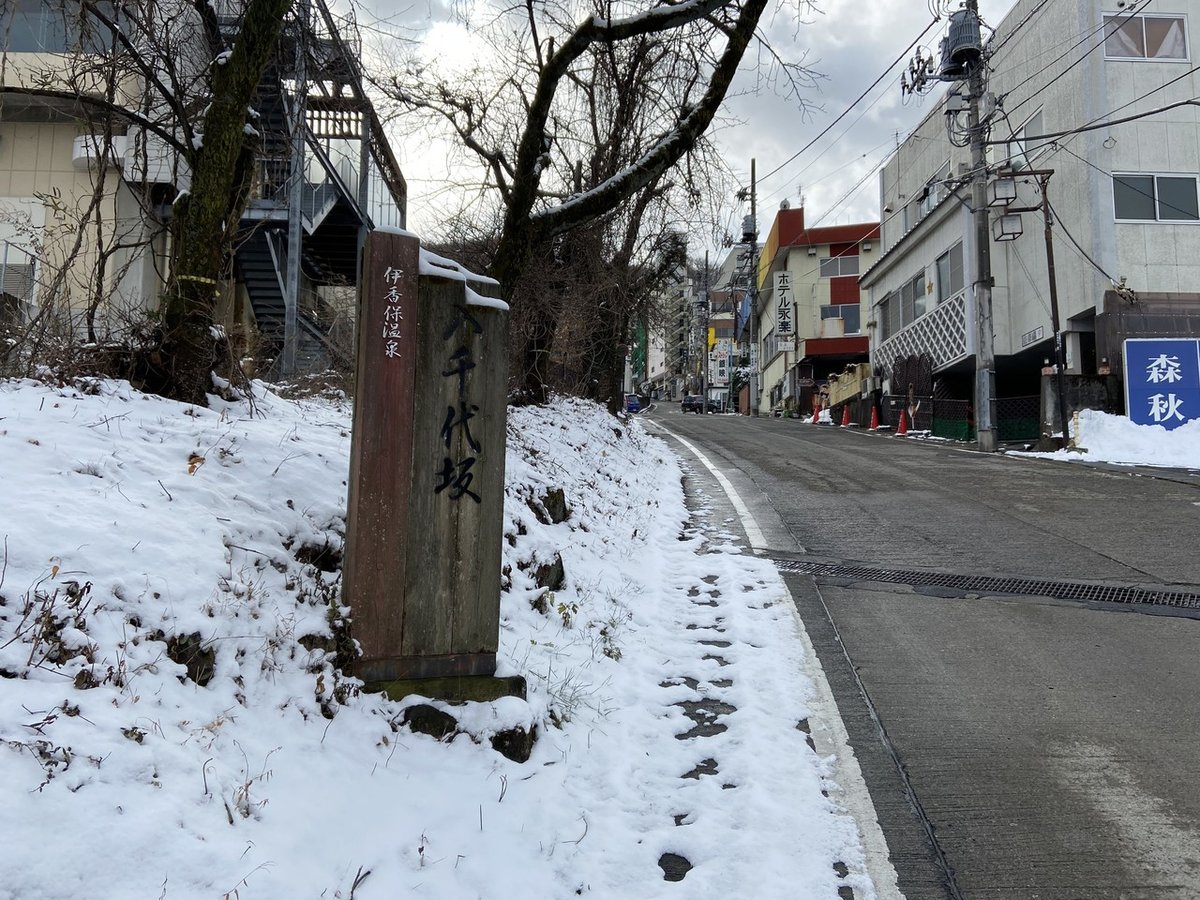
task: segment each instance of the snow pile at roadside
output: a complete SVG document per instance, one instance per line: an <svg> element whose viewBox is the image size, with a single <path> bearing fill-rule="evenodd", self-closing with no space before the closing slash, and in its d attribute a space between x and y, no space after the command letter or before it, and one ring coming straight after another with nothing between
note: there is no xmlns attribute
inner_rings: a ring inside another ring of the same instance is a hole
<svg viewBox="0 0 1200 900"><path fill-rule="evenodd" d="M0 831L0 898L357 897L653 897L678 891L657 868L661 852L683 853L695 867L685 882L688 897L731 897L752 882L758 897L829 896L848 883L862 899L873 895L862 876L836 881L834 861L862 872L856 829L821 793L829 770L797 731L810 692L785 591L771 566L688 530L678 463L661 442L590 404L562 399L546 409L513 409L509 426L500 670L528 678L530 698L454 708L464 733L442 744L399 724L407 705L363 693L338 668L351 650L339 589L349 447L349 409L341 402L286 400L263 389L254 404L220 401L200 410L136 393L125 383L91 380L61 387L28 380L0 382L0 468L5 473L0 519ZM677 705L697 690L730 703L729 729L705 746L675 737L691 726ZM513 725L539 728L531 760L518 764L491 749L490 736ZM689 627L723 629L725 666L702 658ZM702 590L721 594L720 624L688 599ZM679 778L710 755L720 760L720 778Z"/></svg>
<svg viewBox="0 0 1200 900"><path fill-rule="evenodd" d="M1107 462L1119 464L1190 468L1200 468L1200 420L1194 420L1169 430L1159 425L1139 425L1124 417L1093 410L1080 410L1078 433L1072 435L1081 451L1061 450L1049 453L1013 453L1017 455L1081 462Z"/></svg>

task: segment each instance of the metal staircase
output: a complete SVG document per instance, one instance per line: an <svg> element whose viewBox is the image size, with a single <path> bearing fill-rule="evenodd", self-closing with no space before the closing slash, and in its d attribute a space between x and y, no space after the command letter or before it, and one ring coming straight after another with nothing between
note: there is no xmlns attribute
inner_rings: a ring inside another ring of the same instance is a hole
<svg viewBox="0 0 1200 900"><path fill-rule="evenodd" d="M370 213L360 206L362 179L371 177L384 184L401 220L383 223L402 225L406 188L362 84L354 52L339 35L335 21L322 0L315 0L316 18L306 27L307 77L304 162L293 167L291 99L288 92L295 63L296 29L286 34L257 89L254 104L263 141L257 189L241 223L234 269L246 292L264 346L263 355L274 358L277 375L285 343L288 216L294 178L303 178L301 203L300 295L297 299L296 371L322 369L342 360L327 336L334 318L313 287L325 285L354 285L358 275L358 254L362 233L374 226ZM343 174L329 152L330 145L343 147L353 141L369 159L370 171L364 173L352 154L337 157L348 172Z"/></svg>
<svg viewBox="0 0 1200 900"><path fill-rule="evenodd" d="M285 283L286 229L260 224L245 229L239 238L235 266L238 278L244 286L251 303L259 334L268 355L277 360L284 341L286 308L285 297ZM302 371L318 371L345 361L330 343L320 319L311 314L307 306L301 303L297 315L297 370Z"/></svg>

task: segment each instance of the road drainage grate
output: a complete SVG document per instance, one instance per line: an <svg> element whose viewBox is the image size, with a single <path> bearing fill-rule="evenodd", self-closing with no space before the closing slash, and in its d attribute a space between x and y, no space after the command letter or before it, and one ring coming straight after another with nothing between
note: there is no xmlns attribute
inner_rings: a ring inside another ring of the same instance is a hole
<svg viewBox="0 0 1200 900"><path fill-rule="evenodd" d="M1189 609L1200 609L1200 594L1182 591L1150 590L1142 588L1032 579L983 576L965 576L943 573L879 569L870 567L776 559L775 564L781 571L811 575L817 577L901 584L917 587L928 586L943 587L968 592L1045 596L1066 600L1123 604L1139 604Z"/></svg>

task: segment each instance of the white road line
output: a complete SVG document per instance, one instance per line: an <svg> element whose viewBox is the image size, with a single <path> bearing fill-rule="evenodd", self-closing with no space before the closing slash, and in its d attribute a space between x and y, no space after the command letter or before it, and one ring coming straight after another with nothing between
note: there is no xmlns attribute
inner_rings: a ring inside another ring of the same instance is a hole
<svg viewBox="0 0 1200 900"><path fill-rule="evenodd" d="M719 471L700 449L685 439L665 428L659 427L678 441L700 460L722 487L738 515L753 552L760 553L768 548L766 539L752 515L736 490L723 473Z"/></svg>

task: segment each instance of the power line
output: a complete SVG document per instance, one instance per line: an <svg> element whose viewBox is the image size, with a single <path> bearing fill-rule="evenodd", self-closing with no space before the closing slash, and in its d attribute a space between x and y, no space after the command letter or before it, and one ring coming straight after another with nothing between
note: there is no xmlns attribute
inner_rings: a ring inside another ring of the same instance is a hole
<svg viewBox="0 0 1200 900"><path fill-rule="evenodd" d="M1074 129L1028 136L1024 139L1029 141L1040 140L1047 141L1042 146L1054 145L1055 139L1064 137L1073 136L1090 131L1102 129L1135 121L1175 109L1184 106L1200 106L1200 99L1188 99L1150 110L1118 119L1091 123ZM990 145L1008 144L1013 142L1011 138L1004 140L991 140L984 142Z"/></svg>
<svg viewBox="0 0 1200 900"><path fill-rule="evenodd" d="M904 58L925 36L930 30L941 19L941 10L931 4L930 11L934 18L918 36L884 72L840 115L820 134L814 138L794 155L759 179L760 183L776 174L813 146L818 141L825 136L895 68ZM1040 4L1025 17L1004 39L997 48L1001 48L1010 40L1051 1L1043 0ZM840 199L821 217L822 219L861 188L864 181L860 181L844 196ZM844 131L843 135L883 98L881 94L872 104L862 111L857 119ZM833 145L833 143L818 155L816 159L820 159ZM923 139L916 135L910 133L905 139ZM830 173L822 178L829 177ZM878 166L872 171L877 171Z"/></svg>
<svg viewBox="0 0 1200 900"><path fill-rule="evenodd" d="M1006 36L995 46L989 49L993 54L998 52L1011 40L1019 33L1022 28L1026 25L1039 13L1047 6L1050 0L1042 0L1037 6L1027 14L1025 18L1014 26L1012 31Z"/></svg>
<svg viewBox="0 0 1200 900"><path fill-rule="evenodd" d="M1053 217L1057 226L1068 239L1078 253L1111 283L1116 284L1116 280L1095 261L1082 247L1065 226L1052 205L1046 197L1043 198Z"/></svg>
<svg viewBox="0 0 1200 900"><path fill-rule="evenodd" d="M1140 189L1126 181L1123 186L1128 190L1148 199L1155 200L1159 208L1163 207L1182 214L1187 217L1176 221L1194 221L1191 210L1185 210L1169 202L1154 194ZM1101 174L1114 179L1118 177L1111 172L1106 171L1085 158L1080 156L1064 145L1058 147ZM1152 175L1144 175L1140 177L1155 177Z"/></svg>
<svg viewBox="0 0 1200 900"><path fill-rule="evenodd" d="M760 183L773 176L798 158L824 136L845 117L873 90L889 75L896 66L902 63L905 57L925 36L939 20L935 17L925 28L867 89L862 92L843 112L820 133L791 157L759 179Z"/></svg>
<svg viewBox="0 0 1200 900"><path fill-rule="evenodd" d="M859 190L865 184L867 180L875 175L882 164L884 160L882 159L874 166L845 194L831 206L808 227L815 227L828 216L830 212L838 208Z"/></svg>
<svg viewBox="0 0 1200 900"><path fill-rule="evenodd" d="M1167 88L1200 70L1200 64L1189 69L1178 76L1157 87L1153 88L1142 95L1110 111L1106 114L1116 113L1145 99L1151 95ZM1089 125L1097 121L1097 119L1093 119Z"/></svg>

